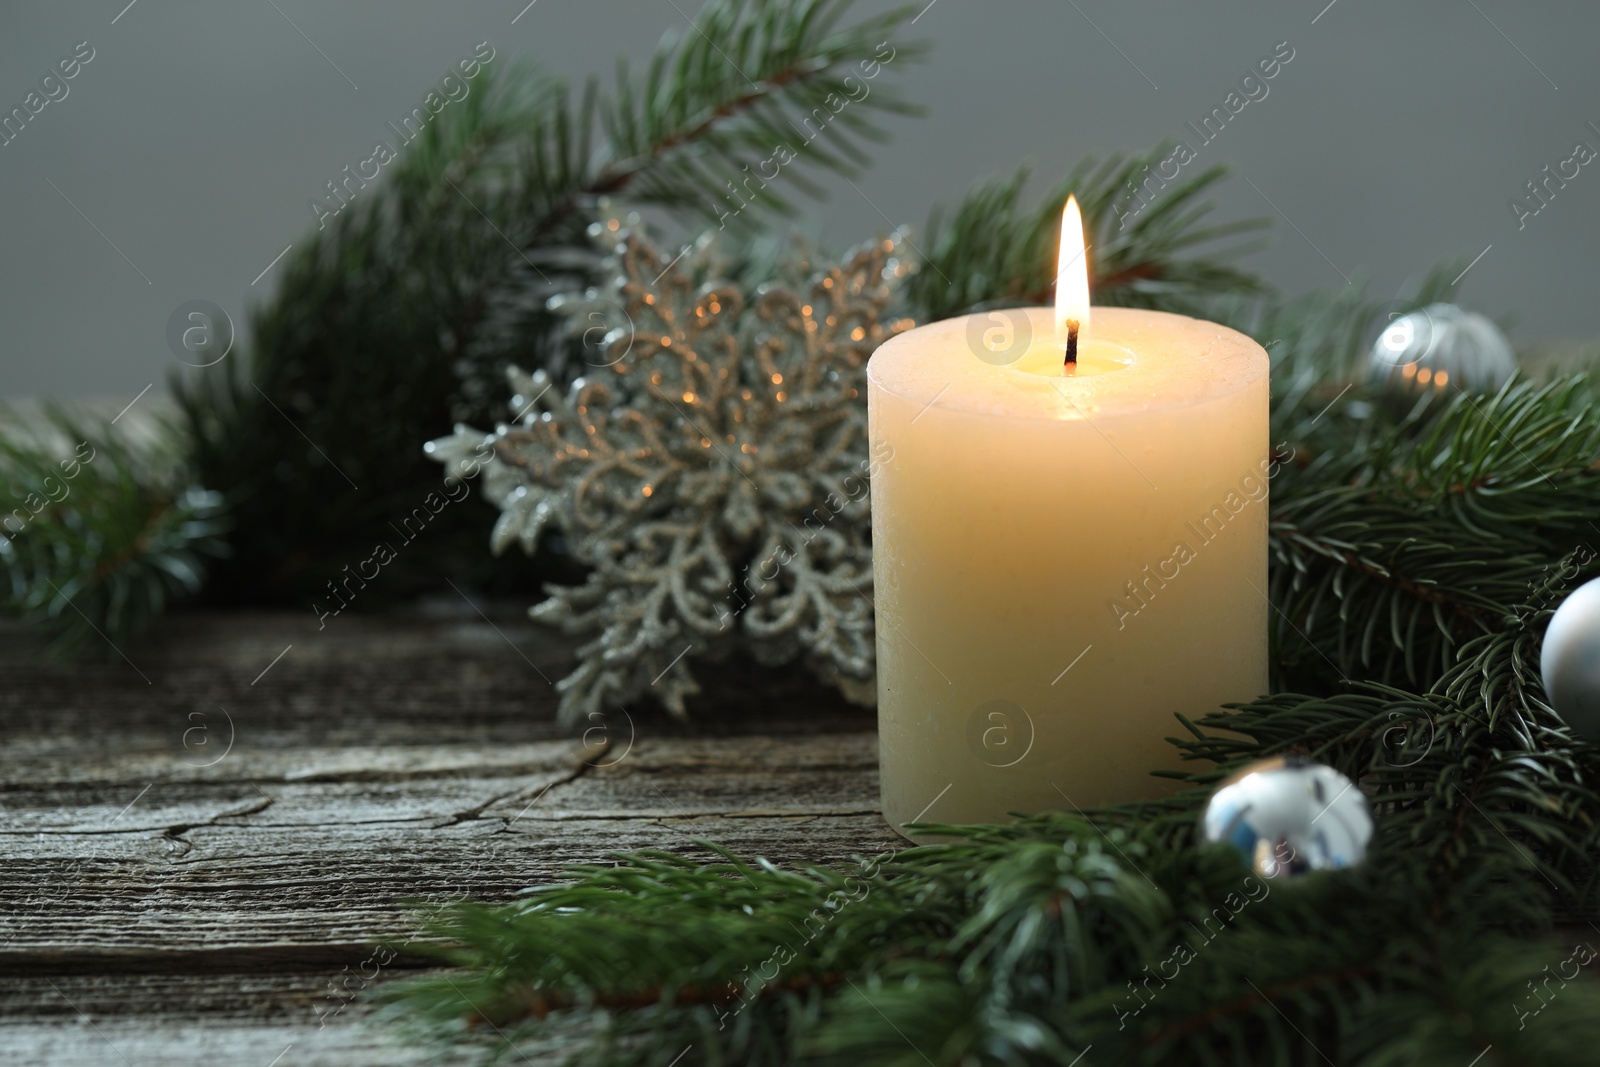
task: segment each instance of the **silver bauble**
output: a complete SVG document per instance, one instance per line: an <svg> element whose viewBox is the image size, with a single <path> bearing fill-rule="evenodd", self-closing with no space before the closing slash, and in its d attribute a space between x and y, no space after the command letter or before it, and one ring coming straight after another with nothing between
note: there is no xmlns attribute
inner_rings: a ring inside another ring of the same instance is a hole
<svg viewBox="0 0 1600 1067"><path fill-rule="evenodd" d="M1200 826L1204 840L1234 845L1254 872L1263 877L1295 876L1309 871L1350 867L1363 862L1374 828L1364 795L1349 778L1330 767L1292 756L1261 761L1247 766L1219 786L1204 809Z"/></svg>
<svg viewBox="0 0 1600 1067"><path fill-rule="evenodd" d="M1450 304L1436 303L1394 318L1375 341L1369 355L1368 376L1373 382L1414 392L1441 391L1451 386L1474 391L1493 392L1511 378L1517 367L1510 343L1490 319Z"/></svg>
<svg viewBox="0 0 1600 1067"><path fill-rule="evenodd" d="M1576 733L1590 741L1600 741L1600 578L1583 584L1564 600L1551 617L1544 637L1540 665L1546 696L1556 711Z"/></svg>

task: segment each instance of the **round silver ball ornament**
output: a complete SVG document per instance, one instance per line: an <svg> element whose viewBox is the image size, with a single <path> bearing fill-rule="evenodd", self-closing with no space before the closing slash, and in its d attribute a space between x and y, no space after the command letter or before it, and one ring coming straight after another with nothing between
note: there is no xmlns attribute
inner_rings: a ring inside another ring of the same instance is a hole
<svg viewBox="0 0 1600 1067"><path fill-rule="evenodd" d="M1376 339L1369 354L1368 377L1372 382L1417 393L1441 392L1452 385L1462 389L1490 392L1496 390L1514 375L1517 363L1509 342L1489 318L1450 304L1436 303L1394 318Z"/></svg>
<svg viewBox="0 0 1600 1067"><path fill-rule="evenodd" d="M1312 871L1353 867L1363 861L1375 827L1364 796L1349 778L1330 767L1294 756L1261 761L1247 766L1219 786L1206 805L1200 822L1204 840L1234 845L1254 872L1263 877L1289 877Z"/></svg>
<svg viewBox="0 0 1600 1067"><path fill-rule="evenodd" d="M1584 584L1570 594L1555 611L1547 627L1541 652L1540 668L1546 694L1555 710L1574 731L1589 741L1600 741L1600 578Z"/></svg>

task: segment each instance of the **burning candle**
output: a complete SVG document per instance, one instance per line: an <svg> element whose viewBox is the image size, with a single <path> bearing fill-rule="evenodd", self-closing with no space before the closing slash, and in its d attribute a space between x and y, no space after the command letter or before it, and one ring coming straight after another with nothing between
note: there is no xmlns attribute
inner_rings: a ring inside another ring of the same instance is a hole
<svg viewBox="0 0 1600 1067"><path fill-rule="evenodd" d="M1163 312L1090 306L1086 249L1076 203L1069 199L1064 217L1055 307L1000 310L933 323L895 337L876 350L868 369L872 454L889 456L871 478L883 812L889 823L1004 821L1009 814L1157 797L1166 786L1149 772L1179 767L1178 751L1163 739L1182 731L1173 713L1194 716L1264 692L1267 684L1267 482L1274 470L1269 452L1269 360L1261 345L1221 325Z"/></svg>

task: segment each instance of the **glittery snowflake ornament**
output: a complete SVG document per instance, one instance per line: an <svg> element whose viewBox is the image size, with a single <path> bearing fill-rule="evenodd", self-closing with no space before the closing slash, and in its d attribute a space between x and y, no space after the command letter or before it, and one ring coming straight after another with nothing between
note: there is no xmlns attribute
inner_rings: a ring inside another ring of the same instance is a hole
<svg viewBox="0 0 1600 1067"><path fill-rule="evenodd" d="M558 683L563 720L570 722L648 694L682 716L686 697L700 691L690 667L744 650L766 665L799 661L860 704L876 699L868 483L877 460L868 452L865 363L881 342L914 324L893 314L908 267L897 235L860 247L838 264L814 266L797 252L777 280L747 291L726 276L709 235L676 257L659 253L636 228L611 218L594 229L614 250L612 285L559 305L590 347L591 374L562 389L543 372L509 371L516 421L487 435L464 426L425 447L461 478L482 470L486 495L503 511L491 537L496 554L515 543L532 553L546 528L560 528L571 552L592 571L581 586L548 586L549 599L530 609L534 618L585 636L576 670Z"/></svg>

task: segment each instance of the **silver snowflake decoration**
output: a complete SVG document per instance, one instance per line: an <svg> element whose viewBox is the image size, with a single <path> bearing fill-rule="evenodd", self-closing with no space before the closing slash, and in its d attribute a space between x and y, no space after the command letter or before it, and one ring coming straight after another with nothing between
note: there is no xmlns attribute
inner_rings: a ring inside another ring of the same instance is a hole
<svg viewBox="0 0 1600 1067"><path fill-rule="evenodd" d="M891 313L909 269L897 235L859 248L837 265L813 266L797 253L781 281L747 291L725 280L714 242L706 237L676 257L661 254L633 227L611 218L595 229L615 250L612 286L562 303L573 328L593 344L596 372L561 389L544 373L510 369L515 421L488 435L458 424L455 435L429 443L426 450L460 478L482 469L486 494L502 511L491 538L496 554L515 543L532 553L546 528L557 527L590 575L579 587L550 587L551 597L531 609L532 617L593 638L579 648L579 667L557 685L566 722L651 694L680 716L698 687L690 666L745 650L767 665L800 661L858 703L875 701L875 679L868 479L873 467L866 436L865 364L879 344L913 324Z"/></svg>

